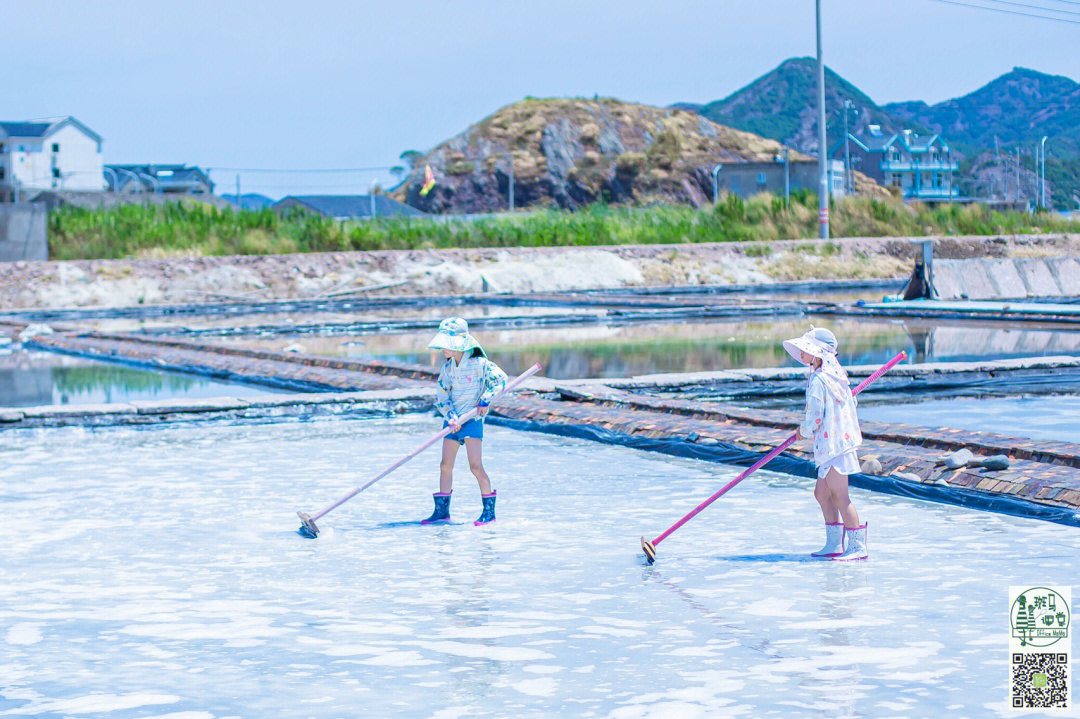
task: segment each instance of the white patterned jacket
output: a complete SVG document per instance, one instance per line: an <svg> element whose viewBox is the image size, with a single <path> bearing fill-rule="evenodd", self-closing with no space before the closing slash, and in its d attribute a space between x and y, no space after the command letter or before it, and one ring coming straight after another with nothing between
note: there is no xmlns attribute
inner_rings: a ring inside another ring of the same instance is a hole
<svg viewBox="0 0 1080 719"><path fill-rule="evenodd" d="M814 462L818 467L844 453L861 445L862 439L856 410L857 402L847 385L833 382L831 388L822 372L812 371L806 390L806 409L804 421L800 427L800 434L804 437L813 437Z"/></svg>

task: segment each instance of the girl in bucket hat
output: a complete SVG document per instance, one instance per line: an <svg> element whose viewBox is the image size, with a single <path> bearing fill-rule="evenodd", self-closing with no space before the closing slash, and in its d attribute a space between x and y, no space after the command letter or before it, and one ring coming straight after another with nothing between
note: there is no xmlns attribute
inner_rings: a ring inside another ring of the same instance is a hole
<svg viewBox="0 0 1080 719"><path fill-rule="evenodd" d="M457 453L461 446L465 446L471 471L478 481L483 505L482 513L474 524L480 526L494 521L496 493L491 487L489 478L482 464L483 419L491 400L506 384L507 376L495 363L487 359L482 347L468 331L467 321L458 317L452 317L442 321L435 336L428 345L429 349L441 352L444 362L437 380L436 410L445 417L443 426L454 430L443 440L439 491L433 495L435 506L433 514L421 523L426 524L449 521L449 507L452 490L452 473ZM458 417L474 408L478 409L477 416L463 424L458 423Z"/></svg>
<svg viewBox="0 0 1080 719"><path fill-rule="evenodd" d="M848 474L860 471L856 449L863 442L856 412L856 401L851 391L847 375L836 358L836 337L828 329L812 328L801 337L783 341L783 346L792 357L811 368L807 386L805 418L798 431L800 437L813 439L814 460L819 472L814 495L821 508L826 527L826 545L811 556L847 561L867 558L867 525L861 522L848 493Z"/></svg>

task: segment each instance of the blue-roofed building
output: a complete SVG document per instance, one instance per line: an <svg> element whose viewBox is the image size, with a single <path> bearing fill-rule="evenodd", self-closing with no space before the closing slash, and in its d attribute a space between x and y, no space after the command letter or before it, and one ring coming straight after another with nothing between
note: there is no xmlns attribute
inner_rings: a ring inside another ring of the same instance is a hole
<svg viewBox="0 0 1080 719"><path fill-rule="evenodd" d="M238 209L253 211L259 211L272 206L277 202L270 197L257 193L245 193L239 196L232 194L225 193L220 196Z"/></svg>
<svg viewBox="0 0 1080 719"><path fill-rule="evenodd" d="M935 201L949 200L958 196L955 187L955 175L958 165L947 142L941 135L922 137L909 130L894 134L883 134L878 125L870 125L865 136L848 135L848 148L852 171L858 171L874 179L883 186L896 188L904 199ZM831 158L844 160L846 144L842 141L832 147Z"/></svg>
<svg viewBox="0 0 1080 719"><path fill-rule="evenodd" d="M86 191L101 191L104 187L101 136L71 116L49 120L0 122L0 200L12 200L17 195L28 197L43 190Z"/></svg>
<svg viewBox="0 0 1080 719"><path fill-rule="evenodd" d="M302 211L313 212L337 220L367 219L373 217L424 217L425 213L409 205L404 204L384 195L333 195L287 196L273 206L277 212Z"/></svg>
<svg viewBox="0 0 1080 719"><path fill-rule="evenodd" d="M112 192L129 193L160 193L213 194L214 185L207 173L198 167L181 164L137 164L117 165L111 164L103 167L108 190Z"/></svg>

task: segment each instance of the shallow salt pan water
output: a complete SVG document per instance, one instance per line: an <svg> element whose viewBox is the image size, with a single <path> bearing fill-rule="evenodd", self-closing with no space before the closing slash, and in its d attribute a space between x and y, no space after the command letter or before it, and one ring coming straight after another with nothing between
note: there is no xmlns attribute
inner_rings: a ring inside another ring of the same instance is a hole
<svg viewBox="0 0 1080 719"><path fill-rule="evenodd" d="M475 528L480 498L461 456L452 511L459 524L424 528L413 522L429 514L438 456L432 450L326 516L318 541L298 537L295 509L314 511L361 483L439 428L433 417L394 420L332 420L308 423L175 425L151 429L53 430L0 434L0 495L6 517L0 528L0 716L208 719L221 717L480 716L692 717L697 716L1012 716L1006 708L1009 584L1068 585L1080 572L1080 532L1072 528L853 490L857 506L870 524L871 561L850 565L807 560L823 536L809 480L762 472L742 484L660 545L657 565L645 567L637 537L657 534L740 470L734 468L488 426L486 463L500 495L496 525Z"/></svg>
<svg viewBox="0 0 1080 719"><path fill-rule="evenodd" d="M1080 395L1052 395L1048 396L1021 396L965 398L920 398L911 403L888 401L869 403L860 402L858 413L861 418L887 422L911 422L913 416L918 416L918 424L934 427L950 427L1044 440L1052 440L1075 443L1080 440Z"/></svg>

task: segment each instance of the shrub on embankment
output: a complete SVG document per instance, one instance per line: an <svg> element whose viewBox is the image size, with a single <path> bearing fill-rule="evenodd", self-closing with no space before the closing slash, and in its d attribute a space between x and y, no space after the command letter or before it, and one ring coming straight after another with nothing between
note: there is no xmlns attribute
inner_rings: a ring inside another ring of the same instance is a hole
<svg viewBox="0 0 1080 719"><path fill-rule="evenodd" d="M747 200L729 194L714 207L658 206L625 209L596 204L578 212L552 211L472 220L397 218L341 223L314 214L298 213L282 216L270 210L234 211L191 202L156 205L127 205L107 209L55 208L49 218L49 246L51 259L112 259L161 255L220 255L466 247L569 246L783 240L816 237L817 202L814 193L798 192L786 208L782 199L764 194ZM998 212L981 205L940 205L936 207L855 196L833 203L832 236L839 237L1027 234L1080 231L1080 222L1044 213Z"/></svg>

